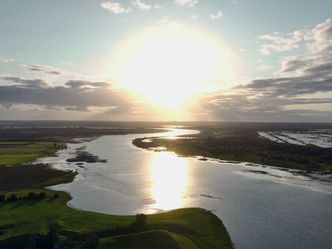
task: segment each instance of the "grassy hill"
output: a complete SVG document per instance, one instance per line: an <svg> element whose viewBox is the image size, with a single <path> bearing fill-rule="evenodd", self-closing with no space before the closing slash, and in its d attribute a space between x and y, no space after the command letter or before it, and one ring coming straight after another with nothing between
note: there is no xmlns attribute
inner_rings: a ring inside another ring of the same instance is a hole
<svg viewBox="0 0 332 249"><path fill-rule="evenodd" d="M6 198L14 193L18 198L26 196L29 191L38 194L45 191L46 197L41 200L26 200L8 201L0 203L0 227L5 231L0 237L0 248L6 248L6 246L12 246L8 248L24 248L30 239L28 235L35 234L46 235L49 231L50 227L56 227L58 236L61 243L69 246L85 241L89 234L94 233L98 236L101 248L123 248L130 249L149 248L153 249L172 248L194 249L233 248L231 241L223 224L212 212L197 208L180 209L158 214L148 215L144 227L136 228L132 225L135 220L135 216L124 216L110 215L78 210L67 206L66 203L70 200L70 196L63 192L54 191L43 189L25 189L20 191L10 192L6 192ZM59 198L53 198L54 194L58 194Z"/></svg>

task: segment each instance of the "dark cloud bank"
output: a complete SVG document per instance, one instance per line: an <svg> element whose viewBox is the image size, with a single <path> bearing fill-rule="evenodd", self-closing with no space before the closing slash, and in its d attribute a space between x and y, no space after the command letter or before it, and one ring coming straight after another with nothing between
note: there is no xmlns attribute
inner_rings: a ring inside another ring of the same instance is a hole
<svg viewBox="0 0 332 249"><path fill-rule="evenodd" d="M126 110L130 107L130 102L125 93L121 91L112 88L108 83L104 82L76 81L67 81L64 86L50 86L44 81L39 79L31 80L24 79L17 77L1 77L0 80L3 83L0 87L0 104L4 110L4 108L9 109L17 106L18 105L33 105L40 106L44 109L58 110L61 111L65 110L70 111L83 111L88 112L90 107L99 108L106 108L107 113L108 112L119 109Z"/></svg>

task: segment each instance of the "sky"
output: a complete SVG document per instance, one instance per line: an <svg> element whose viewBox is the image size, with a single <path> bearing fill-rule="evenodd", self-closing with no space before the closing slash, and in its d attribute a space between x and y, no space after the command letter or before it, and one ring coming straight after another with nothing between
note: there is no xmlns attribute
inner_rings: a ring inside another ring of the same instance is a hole
<svg viewBox="0 0 332 249"><path fill-rule="evenodd" d="M0 0L0 120L7 120L71 120L188 121L246 121L269 122L332 122L332 0L279 0L124 0L26 0Z"/></svg>

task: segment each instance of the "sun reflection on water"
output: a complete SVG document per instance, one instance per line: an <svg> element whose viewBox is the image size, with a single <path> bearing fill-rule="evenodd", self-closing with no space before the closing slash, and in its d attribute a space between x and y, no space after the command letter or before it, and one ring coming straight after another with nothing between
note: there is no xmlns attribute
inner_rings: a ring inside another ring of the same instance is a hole
<svg viewBox="0 0 332 249"><path fill-rule="evenodd" d="M160 152L155 154L151 163L151 169L150 173L151 181L151 194L155 202L150 208L157 210L166 210L178 208L182 207L184 204L184 195L185 195L188 183L188 169L186 159L178 157L171 153L165 152Z"/></svg>

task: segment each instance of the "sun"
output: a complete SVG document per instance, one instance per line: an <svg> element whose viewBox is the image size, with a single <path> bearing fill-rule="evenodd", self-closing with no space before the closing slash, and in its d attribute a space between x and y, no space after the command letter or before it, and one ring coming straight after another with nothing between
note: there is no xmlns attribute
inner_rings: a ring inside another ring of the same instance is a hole
<svg viewBox="0 0 332 249"><path fill-rule="evenodd" d="M195 101L199 95L209 90L209 86L204 82L211 79L226 80L232 72L231 68L230 57L222 43L209 34L199 29L184 25L168 23L153 26L133 36L118 47L114 56L112 64L113 71L121 83L121 87L128 89L139 97L143 101L159 108L167 108L173 110L183 107Z"/></svg>

